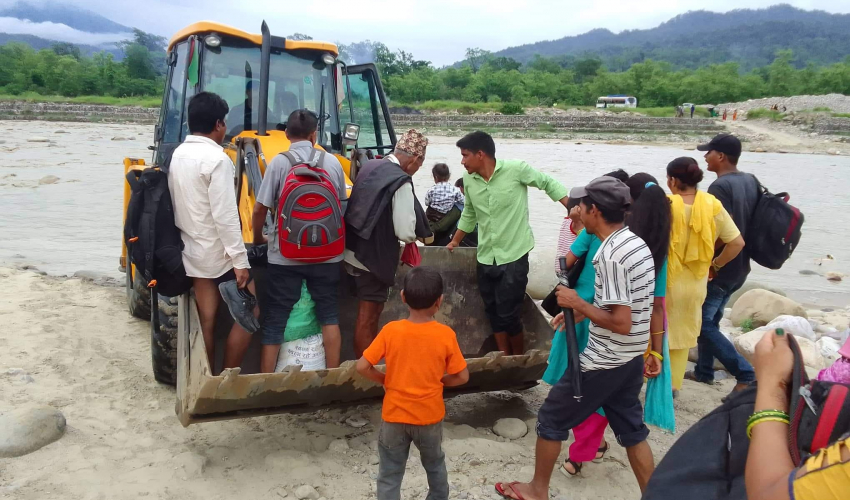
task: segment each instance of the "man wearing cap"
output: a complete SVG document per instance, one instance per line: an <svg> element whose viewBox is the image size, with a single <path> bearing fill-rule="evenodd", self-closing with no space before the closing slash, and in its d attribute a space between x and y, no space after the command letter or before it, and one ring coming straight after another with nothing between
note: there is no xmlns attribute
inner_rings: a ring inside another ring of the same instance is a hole
<svg viewBox="0 0 850 500"><path fill-rule="evenodd" d="M393 153L383 158L369 161L362 166L355 180L346 212L346 235L345 266L354 294L359 301L354 340L355 356L360 357L377 335L379 317L389 296L389 289L393 284L400 257L399 241L412 244L417 238L427 240L431 235L425 213L415 196L411 176L415 174L423 164L428 141L424 135L415 129L410 129L399 138Z"/></svg>
<svg viewBox="0 0 850 500"><path fill-rule="evenodd" d="M685 373L688 379L710 384L714 384L714 358L718 359L729 372L736 377L738 383L734 390L742 390L755 380L755 373L752 366L737 351L733 345L720 331L719 324L731 295L744 284L750 271L750 259L746 245L736 258L721 267L713 261L710 271L707 295L703 305L701 330L698 339L699 359L694 371ZM717 174L717 179L708 187L708 192L717 198L732 217L746 243L750 219L759 199L759 188L757 180L750 174L739 171L737 167L742 149L740 140L731 134L719 134L706 144L698 146L697 150L704 151L708 170Z"/></svg>
<svg viewBox="0 0 850 500"><path fill-rule="evenodd" d="M590 318L590 333L587 347L581 355L581 399L576 399L572 381L567 374L552 387L538 413L535 473L530 483L496 483L496 490L509 498L533 500L549 498L549 482L563 442L569 438L569 431L602 407L619 444L626 448L629 461L642 492L654 469L652 452L646 440L649 432L643 421L643 412L639 397L643 382L644 355L650 338L650 322L655 286L655 272L652 254L644 241L624 226L625 214L631 200L629 189L622 181L609 177L599 177L583 188L574 189L576 197L580 196L581 219L589 233L596 235L603 242L592 262L596 270L595 295L592 304L581 299L574 290L559 286L557 293L558 305L574 309L577 317Z"/></svg>
<svg viewBox="0 0 850 500"><path fill-rule="evenodd" d="M495 142L491 136L477 130L460 139L456 144L462 154L462 163L468 172L464 176L465 206L453 239L446 247L452 250L457 247L466 235L473 232L478 223L477 273L479 289L498 349L507 355L519 355L524 353L521 313L528 279L529 266L528 255L534 244L534 237L529 223L528 186L544 190L553 201L558 201L566 207L569 198L567 189L553 178L534 169L524 161L495 159Z"/></svg>

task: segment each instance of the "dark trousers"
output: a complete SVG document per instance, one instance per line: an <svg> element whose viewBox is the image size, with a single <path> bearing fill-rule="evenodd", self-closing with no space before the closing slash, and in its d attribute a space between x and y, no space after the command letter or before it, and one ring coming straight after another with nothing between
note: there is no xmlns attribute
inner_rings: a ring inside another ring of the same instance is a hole
<svg viewBox="0 0 850 500"><path fill-rule="evenodd" d="M734 346L720 331L719 324L723 317L725 308L731 296L737 290L728 290L709 281L706 298L702 310L702 324L700 334L698 338L698 351L699 355L694 374L698 380L704 382L712 382L714 378L714 359L717 358L730 373L737 378L738 383L749 383L755 381L755 373L751 364L737 352Z"/></svg>
<svg viewBox="0 0 850 500"><path fill-rule="evenodd" d="M426 472L429 488L426 500L448 500L449 488L445 457L442 447L442 422L424 426L386 422L382 421L379 433L379 473L377 481L377 500L399 500L401 487L411 443L415 445L420 453L422 465Z"/></svg>

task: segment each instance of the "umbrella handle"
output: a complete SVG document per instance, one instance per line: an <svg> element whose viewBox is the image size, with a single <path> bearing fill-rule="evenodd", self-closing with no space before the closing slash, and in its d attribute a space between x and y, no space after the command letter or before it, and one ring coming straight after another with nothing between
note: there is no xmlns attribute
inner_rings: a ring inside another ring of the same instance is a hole
<svg viewBox="0 0 850 500"><path fill-rule="evenodd" d="M578 348L577 337L575 329L575 320L573 308L561 308L564 315L564 329L568 352L573 353L570 362L571 377L574 395L574 399L581 401L582 397L581 388L581 372L578 354ZM569 283L566 277L568 271L565 257L561 256L559 259L559 264L561 271L559 278L560 285L570 288Z"/></svg>

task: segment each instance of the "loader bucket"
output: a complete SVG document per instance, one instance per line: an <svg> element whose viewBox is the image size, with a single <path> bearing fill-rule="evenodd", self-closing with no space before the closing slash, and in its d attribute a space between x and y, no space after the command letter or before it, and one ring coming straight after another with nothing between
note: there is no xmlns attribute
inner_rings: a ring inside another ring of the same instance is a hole
<svg viewBox="0 0 850 500"><path fill-rule="evenodd" d="M384 389L356 373L353 351L353 334L357 303L346 286L340 288L340 323L343 341L341 368L303 372L300 366L289 367L282 373L258 374L259 337L255 339L241 368L223 371L219 376L213 376L205 352L204 340L200 329L194 297L187 293L179 298L177 412L183 426L194 423L267 414L313 411L321 407L347 405L380 400ZM527 388L536 385L546 368L553 330L532 300L526 295L523 311L526 353L520 356L505 356L496 350L477 285L476 272L476 249L460 248L451 253L443 247L421 247L422 265L435 267L443 274L445 289L444 303L436 318L453 328L469 365L470 379L466 385L446 389L446 398L462 393ZM407 317L407 310L398 293L404 276L409 268L402 266L396 276L396 283L381 318L381 324ZM220 363L224 347L223 340L232 323L220 309L217 324L216 362ZM265 276L261 269L254 269L261 307L264 302Z"/></svg>

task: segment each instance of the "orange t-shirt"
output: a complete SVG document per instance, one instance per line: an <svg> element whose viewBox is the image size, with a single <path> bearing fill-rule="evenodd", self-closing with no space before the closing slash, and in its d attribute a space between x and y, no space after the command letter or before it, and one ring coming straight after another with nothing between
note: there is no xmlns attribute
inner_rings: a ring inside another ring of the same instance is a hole
<svg viewBox="0 0 850 500"><path fill-rule="evenodd" d="M435 321L419 324L404 320L387 323L362 356L374 366L382 359L386 360L385 396L383 401L382 418L387 422L417 425L430 425L441 421L445 415L442 378L445 374L457 374L467 366L458 344L455 332L449 327Z"/></svg>

